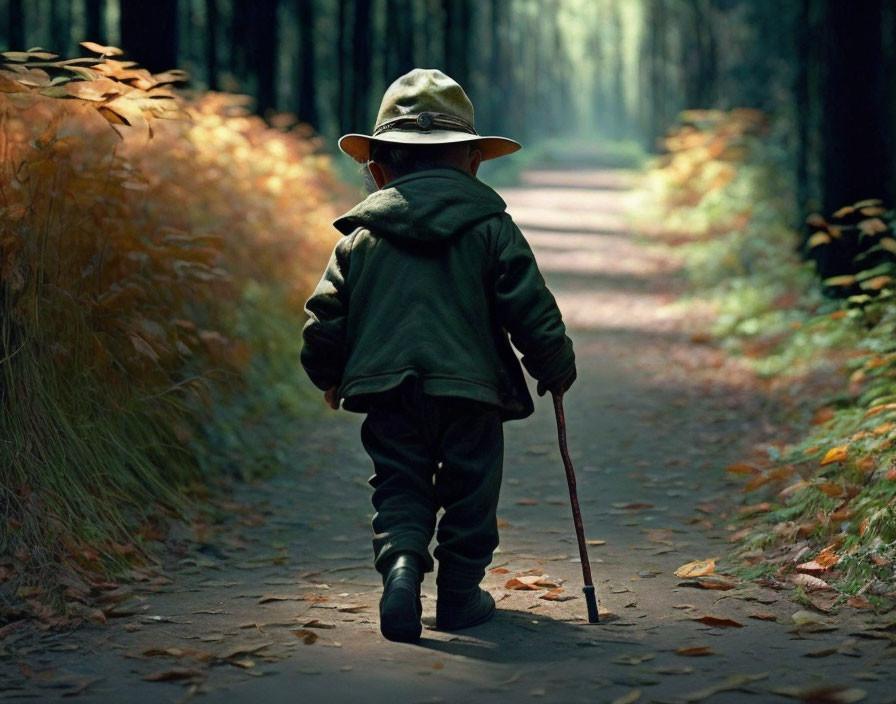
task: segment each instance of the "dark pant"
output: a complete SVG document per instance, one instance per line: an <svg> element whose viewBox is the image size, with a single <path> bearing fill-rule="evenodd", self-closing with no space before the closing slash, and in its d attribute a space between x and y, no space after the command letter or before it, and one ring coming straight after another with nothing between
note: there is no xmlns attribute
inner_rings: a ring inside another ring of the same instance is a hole
<svg viewBox="0 0 896 704"><path fill-rule="evenodd" d="M411 553L419 558L426 572L434 568L428 549L436 524L436 512L443 507L445 512L438 524L435 558L439 561L438 585L464 587L479 583L498 543L496 512L502 473L503 451L503 430L499 411L496 407L466 399L426 396L410 386L403 386L393 392L371 399L362 429L362 443L374 463L375 473L370 479L376 513L373 518L375 567L383 573L391 558L400 553Z"/></svg>

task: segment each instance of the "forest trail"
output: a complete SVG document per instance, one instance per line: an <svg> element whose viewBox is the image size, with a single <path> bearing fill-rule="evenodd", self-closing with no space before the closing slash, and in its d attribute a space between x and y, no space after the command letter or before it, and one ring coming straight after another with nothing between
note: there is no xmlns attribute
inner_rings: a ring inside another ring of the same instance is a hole
<svg viewBox="0 0 896 704"><path fill-rule="evenodd" d="M774 401L755 389L747 372L690 333L692 321L672 305L681 289L673 263L629 231L626 216L631 177L623 172L542 170L524 174L522 186L502 190L510 212L525 232L568 323L579 359L579 378L566 400L570 444L600 606L609 613L600 625L587 625L575 540L550 402L538 398L535 417L506 426L505 480L500 509L501 545L485 583L499 604L495 620L465 632L445 633L426 628L419 646L386 643L378 631L379 578L371 567L369 487L370 464L359 443L357 415L327 412L296 431L287 469L270 481L239 487L221 530L198 544L191 535L172 542L171 580L136 589L109 624L66 634L22 634L4 641L0 696L7 699L75 694L82 701L330 702L624 702L770 702L828 687L867 692L867 701L892 701L882 640L855 640L846 620L829 630L820 615L797 629L791 616L800 610L785 593L744 582L727 591L683 586L673 571L689 561L725 557L730 533L727 498L737 489L721 469L743 457L753 443L771 437ZM504 588L510 578L539 569L569 600L545 600L546 589L521 591ZM433 622L435 587L431 574L424 584L424 621ZM704 615L731 620L704 624Z"/></svg>

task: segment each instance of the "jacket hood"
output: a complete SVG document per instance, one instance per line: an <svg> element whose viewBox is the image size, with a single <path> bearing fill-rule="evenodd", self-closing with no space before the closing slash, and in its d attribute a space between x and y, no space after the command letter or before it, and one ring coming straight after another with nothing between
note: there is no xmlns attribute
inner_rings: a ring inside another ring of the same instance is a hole
<svg viewBox="0 0 896 704"><path fill-rule="evenodd" d="M444 242L482 221L505 211L506 204L494 190L480 181L458 170L446 168L417 172L392 181L386 187L371 194L363 201L334 222L334 227L347 236L361 226L376 235L398 243L417 245Z"/></svg>

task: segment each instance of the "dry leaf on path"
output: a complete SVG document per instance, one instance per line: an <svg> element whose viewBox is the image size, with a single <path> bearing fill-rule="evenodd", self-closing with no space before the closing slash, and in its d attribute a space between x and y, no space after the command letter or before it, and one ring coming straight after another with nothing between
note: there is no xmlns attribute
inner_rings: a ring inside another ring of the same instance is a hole
<svg viewBox="0 0 896 704"><path fill-rule="evenodd" d="M537 505L538 501L534 499L528 498L524 498L516 501L515 504L522 506L532 506Z"/></svg>
<svg viewBox="0 0 896 704"><path fill-rule="evenodd" d="M688 586L706 589L719 590L727 590L734 589L737 585L732 579L719 575L712 574L694 578L690 578L678 583L679 586Z"/></svg>
<svg viewBox="0 0 896 704"><path fill-rule="evenodd" d="M680 647L674 652L678 655L691 657L715 655L715 652L709 646L689 646L687 647Z"/></svg>
<svg viewBox="0 0 896 704"><path fill-rule="evenodd" d="M853 704L864 700L867 696L867 692L861 689L842 686L806 687L783 687L770 690L774 694L816 704Z"/></svg>
<svg viewBox="0 0 896 704"><path fill-rule="evenodd" d="M309 645L313 644L319 639L319 635L315 632L310 630L304 629L296 629L291 631L295 635L303 640L304 644Z"/></svg>
<svg viewBox="0 0 896 704"><path fill-rule="evenodd" d="M828 583L821 579L808 574L798 574L793 576L792 580L793 584L809 590L829 590L833 588Z"/></svg>
<svg viewBox="0 0 896 704"><path fill-rule="evenodd" d="M642 693L640 689L635 689L613 700L612 700L611 704L632 704L640 699Z"/></svg>
<svg viewBox="0 0 896 704"><path fill-rule="evenodd" d="M709 558L711 559L690 562L682 566L675 570L674 575L680 578L688 578L705 576L714 573L716 558Z"/></svg>
<svg viewBox="0 0 896 704"><path fill-rule="evenodd" d="M709 615L705 615L691 620L697 621L709 626L718 627L732 627L739 628L744 627L744 624L731 619Z"/></svg>
<svg viewBox="0 0 896 704"><path fill-rule="evenodd" d="M311 601L313 599L304 595L294 594L269 594L261 597L256 603L261 604L277 601Z"/></svg>
<svg viewBox="0 0 896 704"><path fill-rule="evenodd" d="M768 677L768 673L757 673L759 674L742 675L738 674L729 676L722 683L683 695L678 701L686 703L700 702L708 699L722 692L738 690L742 689L745 685Z"/></svg>
<svg viewBox="0 0 896 704"><path fill-rule="evenodd" d="M547 575L523 575L510 579L505 585L505 589L520 590L556 589L560 586Z"/></svg>
<svg viewBox="0 0 896 704"><path fill-rule="evenodd" d="M651 660L655 657L655 653L646 653L648 654L636 655L624 655L618 656L612 660L613 663L625 665L638 665Z"/></svg>
<svg viewBox="0 0 896 704"><path fill-rule="evenodd" d="M185 668L174 668L157 672L146 675L141 679L146 681L161 682L184 680L189 679L204 678L207 674L201 670Z"/></svg>
<svg viewBox="0 0 896 704"><path fill-rule="evenodd" d="M572 595L564 594L562 589L554 589L539 596L539 599L554 601L559 601L561 602L576 599L577 597Z"/></svg>
<svg viewBox="0 0 896 704"><path fill-rule="evenodd" d="M505 574L509 573L509 569L502 567L497 567L499 568L494 568L489 570L490 575L491 574Z"/></svg>
<svg viewBox="0 0 896 704"><path fill-rule="evenodd" d="M598 539L594 539L592 540L586 540L586 544L589 546L600 546L605 545L607 541L605 540Z"/></svg>
<svg viewBox="0 0 896 704"><path fill-rule="evenodd" d="M776 621L777 618L776 614L768 612L759 612L748 615L749 617L754 619L768 621Z"/></svg>
<svg viewBox="0 0 896 704"><path fill-rule="evenodd" d="M302 624L304 628L323 629L335 629L337 624L329 622L324 622L317 619L314 619L309 621Z"/></svg>

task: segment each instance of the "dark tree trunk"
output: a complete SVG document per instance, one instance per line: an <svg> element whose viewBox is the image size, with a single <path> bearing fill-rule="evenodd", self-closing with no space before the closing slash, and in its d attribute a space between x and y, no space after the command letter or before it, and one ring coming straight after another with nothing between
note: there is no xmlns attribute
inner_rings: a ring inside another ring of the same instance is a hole
<svg viewBox="0 0 896 704"><path fill-rule="evenodd" d="M296 0L296 10L300 31L298 61L298 70L299 86L297 110L298 116L301 120L318 128L319 124L316 101L315 66L314 33L315 11L313 0Z"/></svg>
<svg viewBox="0 0 896 704"><path fill-rule="evenodd" d="M614 30L615 41L613 61L612 118L611 135L618 139L625 134L627 120L625 102L624 77L624 58L623 54L624 46L622 34L622 24L621 11L617 0L611 4L611 20Z"/></svg>
<svg viewBox="0 0 896 704"><path fill-rule="evenodd" d="M338 110L337 118L339 131L350 131L350 126L352 122L352 103L351 94L352 90L351 53L351 34L348 21L352 8L352 0L341 0L338 4L337 64L338 70L337 100Z"/></svg>
<svg viewBox="0 0 896 704"><path fill-rule="evenodd" d="M371 18L372 0L355 0L354 4L351 53L353 60L351 102L351 129L358 131L366 131L372 126L370 96L372 33Z"/></svg>
<svg viewBox="0 0 896 704"><path fill-rule="evenodd" d="M811 19L810 8L810 0L800 0L798 15L796 21L796 57L797 65L795 75L794 97L795 101L797 140L796 167L796 195L798 212L797 217L801 220L807 213L809 198L809 166L810 154L809 143L811 112L810 107L810 65L811 61L810 26Z"/></svg>
<svg viewBox="0 0 896 704"><path fill-rule="evenodd" d="M177 0L153 0L153 2L124 1L120 3L121 48L126 52L127 57L136 61L143 67L152 72L159 72L177 67L178 50L177 43Z"/></svg>
<svg viewBox="0 0 896 704"><path fill-rule="evenodd" d="M25 45L25 39L23 5L23 0L9 0L8 8L9 12L8 16L9 26L8 34L9 40L9 49L21 51L27 49Z"/></svg>
<svg viewBox="0 0 896 704"><path fill-rule="evenodd" d="M218 37L219 21L217 0L205 0L206 44L205 48L206 52L206 77L208 88L213 91L218 90L219 86L218 81Z"/></svg>
<svg viewBox="0 0 896 704"><path fill-rule="evenodd" d="M469 60L470 49L469 42L471 31L471 8L469 0L442 0L443 40L444 65L446 73L463 86L467 86L469 82Z"/></svg>
<svg viewBox="0 0 896 704"><path fill-rule="evenodd" d="M658 149L658 140L668 126L667 89L666 65L668 53L666 19L666 0L653 0L648 2L647 59L649 112L647 143L648 149L653 152Z"/></svg>
<svg viewBox="0 0 896 704"><path fill-rule="evenodd" d="M101 44L105 44L109 41L106 33L105 16L105 0L84 0L85 24L86 39Z"/></svg>
<svg viewBox="0 0 896 704"><path fill-rule="evenodd" d="M413 49L414 26L413 21L413 13L410 0L387 0L386 10L389 33L385 66L385 78L387 84L414 68Z"/></svg>
<svg viewBox="0 0 896 704"><path fill-rule="evenodd" d="M276 109L277 48L277 22L278 0L253 0L247 15L249 21L247 53L251 70L256 82L255 98L257 102L256 109L259 114L264 115L270 110Z"/></svg>
<svg viewBox="0 0 896 704"><path fill-rule="evenodd" d="M63 56L67 56L70 50L71 34L71 0L50 0L49 9L49 23L50 49Z"/></svg>
<svg viewBox="0 0 896 704"><path fill-rule="evenodd" d="M866 0L856 3L845 3L840 0L828 0L824 24L826 52L824 81L822 91L823 209L828 213L859 200L881 196L884 178L883 121L883 87L881 39L881 0Z"/></svg>

